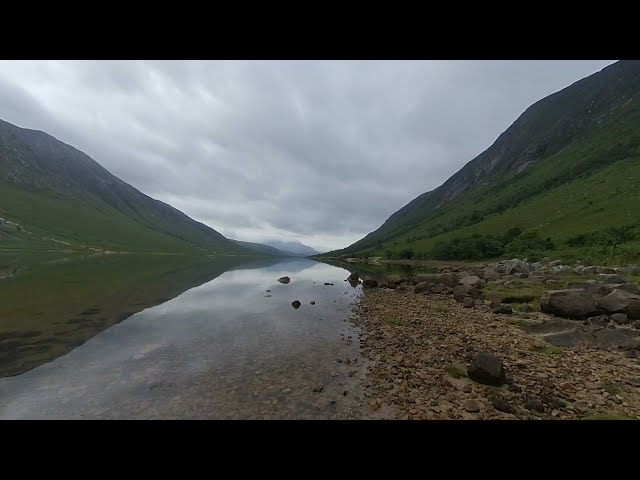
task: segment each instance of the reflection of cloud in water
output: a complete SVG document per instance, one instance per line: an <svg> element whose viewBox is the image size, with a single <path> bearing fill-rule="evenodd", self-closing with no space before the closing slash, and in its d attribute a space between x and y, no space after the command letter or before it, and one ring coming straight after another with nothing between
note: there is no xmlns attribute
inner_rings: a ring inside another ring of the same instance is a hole
<svg viewBox="0 0 640 480"><path fill-rule="evenodd" d="M137 401L147 400L150 384L161 385L152 391L158 396L164 380L172 384L189 385L202 375L207 373L206 382L212 383L209 372L213 370L241 388L244 382L254 382L254 370L280 370L280 377L296 374L295 367L284 366L310 362L318 372L335 367L334 345L339 341L339 328L346 328L342 320L348 316L351 303L361 290L353 288L344 280L348 274L346 270L306 259L287 259L275 262L268 261L260 268L246 269L247 264L230 271L165 303L143 311L101 333L63 357L17 377L0 379L0 417L9 418L47 416L70 417L84 412L91 416L99 416L99 412L120 408L124 411ZM221 386L214 383L214 391L207 390L206 394L217 400ZM276 279L285 275L291 276L291 283L283 286ZM290 304L296 299L302 303L297 311ZM266 288L271 290L271 298L264 298ZM167 392L181 392L175 387L167 388ZM197 399L190 397L182 401L194 403ZM324 287L324 282L335 283Z"/></svg>

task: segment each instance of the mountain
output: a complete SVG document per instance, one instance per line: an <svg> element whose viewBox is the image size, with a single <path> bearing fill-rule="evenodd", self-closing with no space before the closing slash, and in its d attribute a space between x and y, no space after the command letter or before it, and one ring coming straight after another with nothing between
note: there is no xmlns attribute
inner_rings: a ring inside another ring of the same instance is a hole
<svg viewBox="0 0 640 480"><path fill-rule="evenodd" d="M316 255L320 253L314 249L296 241L275 241L264 242L268 245L284 252L287 254L295 256L307 256Z"/></svg>
<svg viewBox="0 0 640 480"><path fill-rule="evenodd" d="M513 255L562 255L566 258L599 258L615 254L617 242L623 247L617 252L635 260L640 259L640 230L640 61L620 61L533 104L486 150L468 163L441 186L419 196L389 217L381 227L350 246L326 255L383 256L393 258L432 258L465 260Z"/></svg>
<svg viewBox="0 0 640 480"><path fill-rule="evenodd" d="M258 243L235 240L232 239L230 240L242 247L267 255L280 256L287 256L287 253L280 250L271 246Z"/></svg>
<svg viewBox="0 0 640 480"><path fill-rule="evenodd" d="M193 219L171 206L148 196L113 175L87 155L43 132L20 128L0 119L0 249L40 249L84 247L123 251L172 252L198 252L210 254L251 254L252 252L227 239L217 231Z"/></svg>

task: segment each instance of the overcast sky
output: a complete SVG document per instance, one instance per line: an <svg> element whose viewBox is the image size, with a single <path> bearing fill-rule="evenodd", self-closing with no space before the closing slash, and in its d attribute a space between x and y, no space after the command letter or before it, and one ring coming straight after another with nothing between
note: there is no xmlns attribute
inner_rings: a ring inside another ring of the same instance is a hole
<svg viewBox="0 0 640 480"><path fill-rule="evenodd" d="M21 127L42 130L86 153L117 176L147 194L168 203L233 239L262 242L271 239L298 240L321 251L345 247L380 226L390 215L417 196L436 187L489 146L530 104L605 67L610 61L118 61L0 61L0 118Z"/></svg>

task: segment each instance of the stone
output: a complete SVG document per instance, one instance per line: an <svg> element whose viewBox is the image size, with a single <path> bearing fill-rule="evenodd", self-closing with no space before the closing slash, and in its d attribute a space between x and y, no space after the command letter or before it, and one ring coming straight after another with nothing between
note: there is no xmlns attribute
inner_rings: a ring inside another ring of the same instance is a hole
<svg viewBox="0 0 640 480"><path fill-rule="evenodd" d="M478 289L474 286L466 285L458 285L453 289L454 299L461 303L466 296L470 296L474 298L478 297L479 293Z"/></svg>
<svg viewBox="0 0 640 480"><path fill-rule="evenodd" d="M483 277L486 281L497 280L500 278L500 274L493 268L485 268L483 271Z"/></svg>
<svg viewBox="0 0 640 480"><path fill-rule="evenodd" d="M316 303L316 302L312 300L311 302L310 300L310 304L312 305L315 305Z"/></svg>
<svg viewBox="0 0 640 480"><path fill-rule="evenodd" d="M470 400L465 401L464 406L464 408L467 412L472 413L476 413L480 411L480 408L478 402L470 399Z"/></svg>
<svg viewBox="0 0 640 480"><path fill-rule="evenodd" d="M596 303L590 295L581 289L567 289L563 290L553 290L545 292L541 300L541 312L557 315L562 317L579 319L588 317L597 314L597 310Z"/></svg>
<svg viewBox="0 0 640 480"><path fill-rule="evenodd" d="M630 323L630 319L628 318L627 314L623 313L615 313L610 316L610 317L612 321L619 325L622 325Z"/></svg>
<svg viewBox="0 0 640 480"><path fill-rule="evenodd" d="M604 284L623 284L627 282L623 277L617 274L600 274L600 278L601 277L603 281L601 282Z"/></svg>
<svg viewBox="0 0 640 480"><path fill-rule="evenodd" d="M522 304L519 310L522 312L527 313L532 312L534 311L533 307L529 304Z"/></svg>
<svg viewBox="0 0 640 480"><path fill-rule="evenodd" d="M416 274L414 278L415 278L416 283L425 282L430 282L434 285L440 283L452 288L458 285L459 280L459 276L455 273L449 272L450 273L432 274Z"/></svg>
<svg viewBox="0 0 640 480"><path fill-rule="evenodd" d="M446 290L447 287L443 284L440 283L435 285L431 288L432 293L437 293L437 294L441 293Z"/></svg>
<svg viewBox="0 0 640 480"><path fill-rule="evenodd" d="M562 265L563 264L562 260L553 260L548 263L550 267Z"/></svg>
<svg viewBox="0 0 640 480"><path fill-rule="evenodd" d="M488 352L480 352L474 355L471 363L467 369L468 377L475 382L488 385L499 386L506 382L506 376L502 360L501 358Z"/></svg>
<svg viewBox="0 0 640 480"><path fill-rule="evenodd" d="M640 319L640 295L637 295L624 290L617 289L598 300L597 305L602 311L609 313L626 313L631 320Z"/></svg>
<svg viewBox="0 0 640 480"><path fill-rule="evenodd" d="M480 277L474 275L470 275L468 276L462 277L459 282L460 285L466 285L480 287L484 283Z"/></svg>
<svg viewBox="0 0 640 480"><path fill-rule="evenodd" d="M515 277L520 279L524 279L529 277L529 274L527 273L515 273Z"/></svg>
<svg viewBox="0 0 640 480"><path fill-rule="evenodd" d="M495 409L502 412L511 414L515 413L515 409L501 396L497 396L493 399L492 404Z"/></svg>
<svg viewBox="0 0 640 480"><path fill-rule="evenodd" d="M292 304L293 308L298 309L301 305L301 303L297 300L295 300Z"/></svg>
<svg viewBox="0 0 640 480"><path fill-rule="evenodd" d="M430 291L431 289L434 285L432 282L419 282L421 283L416 284L414 288L414 293L418 294Z"/></svg>
<svg viewBox="0 0 640 480"><path fill-rule="evenodd" d="M403 283L404 279L399 275L390 275L388 276L387 277L387 284L390 285L398 285L402 283Z"/></svg>
<svg viewBox="0 0 640 480"><path fill-rule="evenodd" d="M526 402L524 406L529 410L534 411L541 413L545 412L544 411L544 407L543 402L539 399L535 398L531 398L526 401Z"/></svg>
<svg viewBox="0 0 640 480"><path fill-rule="evenodd" d="M607 327L609 322L609 318L605 316L598 316L594 317L591 317L586 320L585 324L594 327L606 328Z"/></svg>
<svg viewBox="0 0 640 480"><path fill-rule="evenodd" d="M510 275L517 273L530 273L530 271L527 264L521 260L517 259L512 259L502 263L497 266L496 270L503 270L505 274Z"/></svg>
<svg viewBox="0 0 640 480"><path fill-rule="evenodd" d="M358 273L354 271L348 276L347 280L350 282L357 282L359 279L359 275Z"/></svg>
<svg viewBox="0 0 640 480"><path fill-rule="evenodd" d="M470 297L465 297L462 303L465 308L472 308L474 305L474 299Z"/></svg>
<svg viewBox="0 0 640 480"><path fill-rule="evenodd" d="M323 390L323 386L317 386L313 388L313 392L318 393L322 392Z"/></svg>
<svg viewBox="0 0 640 480"><path fill-rule="evenodd" d="M368 288L375 288L378 286L378 282L374 279L365 279L363 282L363 287Z"/></svg>
<svg viewBox="0 0 640 480"><path fill-rule="evenodd" d="M494 314L505 314L509 315L514 313L511 306L506 304L502 304L492 310Z"/></svg>
<svg viewBox="0 0 640 480"><path fill-rule="evenodd" d="M290 283L290 278L287 276L286 276L279 278L277 281L281 283L286 284Z"/></svg>

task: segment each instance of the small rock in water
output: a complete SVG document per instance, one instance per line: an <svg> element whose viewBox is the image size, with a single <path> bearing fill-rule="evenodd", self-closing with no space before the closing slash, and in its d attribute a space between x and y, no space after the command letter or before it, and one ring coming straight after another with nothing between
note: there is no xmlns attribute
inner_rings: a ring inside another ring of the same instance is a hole
<svg viewBox="0 0 640 480"><path fill-rule="evenodd" d="M272 291L269 289L267 289L266 292L269 293Z"/></svg>
<svg viewBox="0 0 640 480"><path fill-rule="evenodd" d="M267 298L271 297L271 295L264 295L265 298Z"/></svg>
<svg viewBox="0 0 640 480"><path fill-rule="evenodd" d="M317 303L314 301L310 301L311 306L312 305L315 305Z"/></svg>
<svg viewBox="0 0 640 480"><path fill-rule="evenodd" d="M277 281L284 284L288 284L290 282L290 278L287 276L286 276L279 278Z"/></svg>
<svg viewBox="0 0 640 480"><path fill-rule="evenodd" d="M292 303L293 308L298 309L301 305L301 303L297 300L293 302Z"/></svg>

